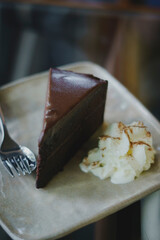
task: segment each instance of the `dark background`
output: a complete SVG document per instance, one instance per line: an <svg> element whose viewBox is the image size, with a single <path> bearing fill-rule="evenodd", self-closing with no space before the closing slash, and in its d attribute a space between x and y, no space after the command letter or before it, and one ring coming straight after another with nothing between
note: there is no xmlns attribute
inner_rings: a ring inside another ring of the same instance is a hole
<svg viewBox="0 0 160 240"><path fill-rule="evenodd" d="M118 1L114 1L80 1L62 1L61 5L54 1L52 5L31 3L16 3L12 1L0 2L0 85L2 85L28 75L47 70L51 67L59 66L65 64L81 61L92 61L104 67L122 83L160 120L160 31L160 1L148 1ZM81 239L114 240L136 240L141 239L140 226L140 204L139 202L95 224L90 225L77 231L63 239L77 240ZM0 233L0 240L6 240L10 239L1 228ZM116 230L112 228L116 226Z"/></svg>

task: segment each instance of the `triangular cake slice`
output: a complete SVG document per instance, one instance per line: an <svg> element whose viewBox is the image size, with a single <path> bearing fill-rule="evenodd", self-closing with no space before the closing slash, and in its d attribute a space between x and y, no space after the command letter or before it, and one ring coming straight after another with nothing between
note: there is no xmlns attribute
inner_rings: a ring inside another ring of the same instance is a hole
<svg viewBox="0 0 160 240"><path fill-rule="evenodd" d="M59 172L74 154L79 149L83 142L87 140L95 131L99 127L103 120L104 109L106 96L107 85L107 81L99 79L91 75L76 73L69 71L65 71L57 69L50 69L49 76L49 81L46 101L43 124L43 127L39 141L39 151L37 163L37 168L36 187L39 188L45 187L54 175Z"/></svg>

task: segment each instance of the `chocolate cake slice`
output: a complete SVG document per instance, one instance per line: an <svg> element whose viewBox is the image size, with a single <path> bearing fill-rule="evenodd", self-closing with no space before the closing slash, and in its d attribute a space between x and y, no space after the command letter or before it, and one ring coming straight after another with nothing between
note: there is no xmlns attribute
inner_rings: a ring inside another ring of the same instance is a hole
<svg viewBox="0 0 160 240"><path fill-rule="evenodd" d="M106 96L107 85L107 81L102 80L87 74L80 74L69 71L65 71L57 69L50 69L49 76L49 81L44 116L43 127L39 141L39 151L37 163L37 168L36 187L39 188L45 187L54 175L59 172L74 154L79 149L83 142L87 140L95 131L99 127L103 120L103 116Z"/></svg>

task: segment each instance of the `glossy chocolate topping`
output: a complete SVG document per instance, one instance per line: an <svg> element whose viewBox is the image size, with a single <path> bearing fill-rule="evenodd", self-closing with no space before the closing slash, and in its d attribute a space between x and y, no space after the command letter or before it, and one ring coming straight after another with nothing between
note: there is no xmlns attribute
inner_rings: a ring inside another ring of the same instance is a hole
<svg viewBox="0 0 160 240"><path fill-rule="evenodd" d="M104 84L104 81L97 78L91 75L82 74L76 73L70 71L66 71L57 69L50 69L49 79L49 83L47 97L45 109L44 121L43 126L43 131L45 131L54 125L57 121L68 113L75 106L90 92L95 88L101 84Z"/></svg>

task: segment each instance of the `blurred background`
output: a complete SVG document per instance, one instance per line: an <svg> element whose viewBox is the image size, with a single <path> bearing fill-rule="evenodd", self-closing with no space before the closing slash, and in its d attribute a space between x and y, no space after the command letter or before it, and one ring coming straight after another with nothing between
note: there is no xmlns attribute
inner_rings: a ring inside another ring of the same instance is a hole
<svg viewBox="0 0 160 240"><path fill-rule="evenodd" d="M91 61L100 65L106 69L118 79L123 84L160 120L160 12L160 0L105 0L62 0L58 1L50 0L25 0L9 1L0 1L0 85L2 85L22 77L47 70L51 67L59 66L65 64L81 61ZM141 203L137 202L129 207L114 214L94 224L88 226L69 235L61 239L74 240L84 239L91 240L141 240L160 240L159 230L152 238L144 234L142 227L142 210ZM0 240L8 240L11 238L0 228ZM159 198L159 207L160 205L160 196Z"/></svg>

